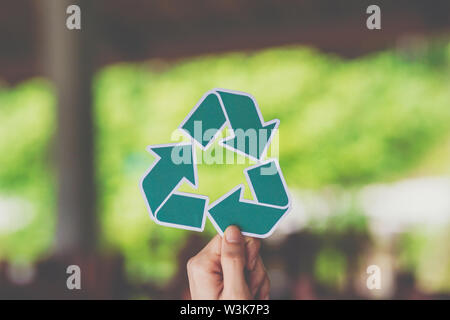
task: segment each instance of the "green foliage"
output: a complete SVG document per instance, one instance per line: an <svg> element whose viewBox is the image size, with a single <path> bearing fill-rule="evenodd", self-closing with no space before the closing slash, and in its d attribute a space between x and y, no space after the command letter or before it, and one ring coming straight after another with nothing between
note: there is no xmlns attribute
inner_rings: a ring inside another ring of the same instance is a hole
<svg viewBox="0 0 450 320"><path fill-rule="evenodd" d="M398 236L396 240L396 251L400 253L396 257L396 262L401 270L414 274L418 280L418 285L425 290L431 292L435 291L448 292L450 287L450 253L448 249L448 244L450 240L450 235L448 231L450 226L443 224L432 229L416 227Z"/></svg>
<svg viewBox="0 0 450 320"><path fill-rule="evenodd" d="M173 132L195 104L207 90L219 87L249 92L255 96L266 121L275 118L281 119L279 142L280 163L290 188L318 188L332 184L353 188L368 183L399 178L412 168L450 133L450 99L449 80L450 46L439 45L424 56L412 57L391 51L347 61L300 47L293 47L265 50L254 53L233 53L214 56L205 56L170 64L157 60L139 64L119 64L105 68L96 75L94 85L97 185L104 246L119 248L126 258L128 270L139 280L150 278L164 284L177 270L177 254L190 232L159 227L149 219L138 185L140 179L154 159L145 151L146 145L171 142ZM53 234L55 199L51 146L55 126L54 97L51 87L43 81L32 81L13 89L0 91L0 196L14 196L31 203L36 213L30 225L21 231L0 237L0 257L25 254L32 259L48 247ZM212 201L239 183L245 183L241 170L247 165L199 166L200 193L208 195ZM326 253L318 263L318 274L328 274L329 257L336 254ZM343 225L366 224L358 215L349 215ZM207 236L214 232L207 222Z"/></svg>
<svg viewBox="0 0 450 320"><path fill-rule="evenodd" d="M316 260L314 269L316 277L319 283L329 287L342 289L345 284L345 281L347 264L346 260L343 254L339 251L332 248L326 247L320 251Z"/></svg>
<svg viewBox="0 0 450 320"><path fill-rule="evenodd" d="M32 80L10 90L0 89L0 214L2 222L18 231L12 233L6 232L0 232L0 258L7 257L14 260L26 260L35 259L49 248L53 237L55 218L55 190L53 174L53 162L51 150L52 144L52 138L55 131L55 99L53 90L47 82L40 80Z"/></svg>

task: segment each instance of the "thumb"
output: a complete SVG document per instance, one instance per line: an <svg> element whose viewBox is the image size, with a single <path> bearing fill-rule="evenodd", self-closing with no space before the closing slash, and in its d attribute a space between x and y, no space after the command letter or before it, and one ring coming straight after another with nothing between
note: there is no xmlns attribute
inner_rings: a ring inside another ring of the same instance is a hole
<svg viewBox="0 0 450 320"><path fill-rule="evenodd" d="M244 270L246 264L245 253L245 241L238 227L234 226L230 226L225 231L222 243L221 252L221 261L223 276L223 299L249 299L251 298L249 289L245 279Z"/></svg>

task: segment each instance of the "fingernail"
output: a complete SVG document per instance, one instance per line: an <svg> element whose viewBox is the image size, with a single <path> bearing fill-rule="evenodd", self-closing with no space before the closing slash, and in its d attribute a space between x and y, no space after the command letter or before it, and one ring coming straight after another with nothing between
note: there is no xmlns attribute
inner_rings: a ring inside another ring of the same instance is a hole
<svg viewBox="0 0 450 320"><path fill-rule="evenodd" d="M241 242L243 238L239 229L235 226L229 226L225 231L225 237L227 242L232 243L239 243Z"/></svg>
<svg viewBox="0 0 450 320"><path fill-rule="evenodd" d="M269 294L266 294L263 299L264 300L269 300Z"/></svg>

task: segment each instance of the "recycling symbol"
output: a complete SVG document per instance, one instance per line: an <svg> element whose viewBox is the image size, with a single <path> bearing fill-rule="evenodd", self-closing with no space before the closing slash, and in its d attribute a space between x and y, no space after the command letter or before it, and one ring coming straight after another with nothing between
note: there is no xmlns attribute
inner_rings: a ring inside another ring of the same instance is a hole
<svg viewBox="0 0 450 320"><path fill-rule="evenodd" d="M178 128L188 138L189 142L154 145L148 146L147 150L157 158L141 180L141 190L151 217L157 224L178 228L197 231L203 231L207 216L221 236L228 226L237 225L244 235L262 238L270 236L279 222L290 211L291 203L287 187L278 162L276 158L264 160L269 145L279 125L279 120L264 121L255 99L249 94L241 92L222 89L213 89L205 94L182 122ZM185 182L191 185L194 189L198 189L198 179L195 146L203 150L208 149L225 127L230 128L232 135L218 142L222 146L255 161L256 164L244 169L244 174L254 200L244 199L244 184L238 185L210 205L208 196L178 191L179 187Z"/></svg>

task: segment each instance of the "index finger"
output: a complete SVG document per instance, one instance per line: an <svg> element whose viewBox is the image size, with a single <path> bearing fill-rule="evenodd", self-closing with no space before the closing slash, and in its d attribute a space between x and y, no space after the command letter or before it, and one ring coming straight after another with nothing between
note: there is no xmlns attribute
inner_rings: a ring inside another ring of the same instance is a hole
<svg viewBox="0 0 450 320"><path fill-rule="evenodd" d="M220 235L216 234L210 241L198 254L199 255L205 256L209 258L220 258L221 248L221 240L222 240Z"/></svg>

